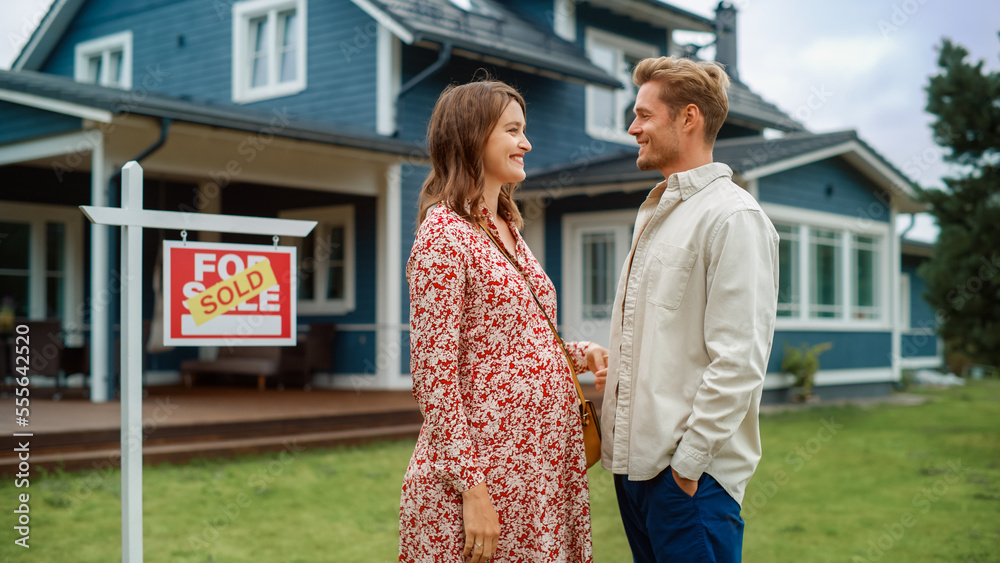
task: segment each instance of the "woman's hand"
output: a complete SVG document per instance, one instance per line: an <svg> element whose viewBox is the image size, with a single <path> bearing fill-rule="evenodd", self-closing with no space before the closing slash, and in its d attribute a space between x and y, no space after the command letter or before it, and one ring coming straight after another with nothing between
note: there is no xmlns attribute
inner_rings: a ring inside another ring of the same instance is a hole
<svg viewBox="0 0 1000 563"><path fill-rule="evenodd" d="M485 481L462 493L464 524L466 539L463 555L471 558L471 563L486 563L495 553L500 532L498 516L487 490Z"/></svg>
<svg viewBox="0 0 1000 563"><path fill-rule="evenodd" d="M603 391L606 383L607 373L608 351L603 347L595 343L592 343L586 348L585 353L588 369L595 374L595 385L598 391Z"/></svg>

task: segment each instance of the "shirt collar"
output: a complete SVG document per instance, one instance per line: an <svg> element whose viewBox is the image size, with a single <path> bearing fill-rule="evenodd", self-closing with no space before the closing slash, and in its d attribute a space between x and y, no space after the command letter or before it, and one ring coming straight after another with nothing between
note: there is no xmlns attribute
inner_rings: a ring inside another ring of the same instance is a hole
<svg viewBox="0 0 1000 563"><path fill-rule="evenodd" d="M666 189L679 190L682 200L687 200L716 180L723 177L732 179L732 170L726 164L714 162L693 169L673 174L666 181Z"/></svg>

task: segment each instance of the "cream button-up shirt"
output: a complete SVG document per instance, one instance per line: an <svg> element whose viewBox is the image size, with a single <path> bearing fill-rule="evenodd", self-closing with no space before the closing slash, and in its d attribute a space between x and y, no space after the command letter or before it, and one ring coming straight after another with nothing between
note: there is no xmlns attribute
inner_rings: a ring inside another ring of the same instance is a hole
<svg viewBox="0 0 1000 563"><path fill-rule="evenodd" d="M639 209L630 252L620 277L613 310L608 377L602 412L603 440L602 467L633 480L650 480L671 465L684 478L697 479L706 471L739 503L761 456L758 416L763 382L773 337L778 287L778 233L753 197L731 181L732 171L725 164L713 163L671 176L656 186Z"/></svg>

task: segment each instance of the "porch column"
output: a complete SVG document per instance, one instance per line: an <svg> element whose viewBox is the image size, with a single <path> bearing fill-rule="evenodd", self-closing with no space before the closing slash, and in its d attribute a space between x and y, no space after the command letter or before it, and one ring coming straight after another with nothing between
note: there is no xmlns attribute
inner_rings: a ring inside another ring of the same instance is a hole
<svg viewBox="0 0 1000 563"><path fill-rule="evenodd" d="M90 312L90 396L91 402L104 402L109 400L112 368L110 345L111 327L109 313L109 306L112 299L118 298L111 286L109 267L109 250L110 226L91 224L91 244L90 253L91 261L89 306ZM109 184L113 166L106 156L103 133L95 130L92 137L91 192L91 206L106 207L109 203Z"/></svg>
<svg viewBox="0 0 1000 563"><path fill-rule="evenodd" d="M402 284L401 257L401 175L400 164L392 164L387 169L377 202L377 215L376 316L377 332L376 336L375 381L376 387L381 389L409 387L410 383L400 377L401 345L401 297Z"/></svg>
<svg viewBox="0 0 1000 563"><path fill-rule="evenodd" d="M883 290L882 295L888 295L887 312L890 316L892 330L891 345L891 363L892 377L894 381L901 381L901 345L900 306L898 294L901 283L901 235L896 228L898 212L893 202L890 202L890 224L889 248L890 258L890 270L888 291Z"/></svg>
<svg viewBox="0 0 1000 563"><path fill-rule="evenodd" d="M198 187L198 194L194 203L200 213L217 214L222 214L222 188L215 181L200 181ZM212 346L199 346L198 351L198 359L204 361L212 361L218 358L218 347ZM211 231L200 231L197 239L202 242L222 243L222 233Z"/></svg>

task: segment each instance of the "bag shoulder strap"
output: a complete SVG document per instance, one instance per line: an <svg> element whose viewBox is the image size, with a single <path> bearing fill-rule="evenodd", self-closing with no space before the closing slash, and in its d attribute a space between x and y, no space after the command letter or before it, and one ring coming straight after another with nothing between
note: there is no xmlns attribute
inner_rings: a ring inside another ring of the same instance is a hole
<svg viewBox="0 0 1000 563"><path fill-rule="evenodd" d="M533 298L547 322L560 348L564 355L570 370L572 377L579 399L581 405L585 404L586 401L571 358L555 326L552 322L534 291L532 285L523 271L506 249L489 230L480 225L480 227L519 274L523 277L530 292Z"/></svg>

